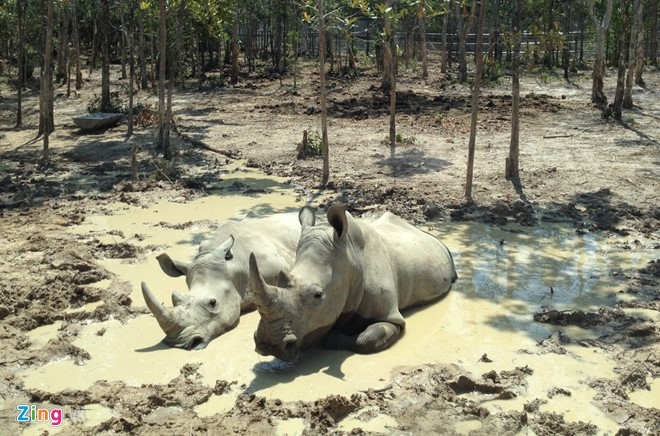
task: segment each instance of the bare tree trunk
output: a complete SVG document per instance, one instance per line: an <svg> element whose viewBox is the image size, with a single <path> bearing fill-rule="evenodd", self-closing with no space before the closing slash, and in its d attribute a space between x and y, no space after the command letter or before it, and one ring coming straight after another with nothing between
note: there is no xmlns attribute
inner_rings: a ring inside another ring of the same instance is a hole
<svg viewBox="0 0 660 436"><path fill-rule="evenodd" d="M123 31L119 38L120 44L121 60L120 58L121 68L121 79L124 80L127 78L127 72L126 67L128 55L128 45L125 18L125 13L122 7L120 14L121 23L121 27Z"/></svg>
<svg viewBox="0 0 660 436"><path fill-rule="evenodd" d="M643 18L640 18L640 25L637 31L637 38L635 54L636 61L635 62L635 72L634 83L640 86L644 86L645 84L643 77L644 66L645 60L644 31L644 27ZM654 3L657 5L657 1L651 3ZM644 6L642 5L640 8Z"/></svg>
<svg viewBox="0 0 660 436"><path fill-rule="evenodd" d="M273 54L273 65L280 73L284 67L284 48L286 35L285 28L285 22L287 17L286 12L286 0L280 0L278 6L276 14L276 24L275 22L276 29Z"/></svg>
<svg viewBox="0 0 660 436"><path fill-rule="evenodd" d="M170 157L169 144L169 121L167 118L167 112L165 98L166 91L165 87L166 73L167 43L167 34L166 19L167 21L166 6L167 0L159 0L160 28L160 43L159 54L160 58L158 86L159 98L159 118L160 122L159 133L159 144L165 158L167 159Z"/></svg>
<svg viewBox="0 0 660 436"><path fill-rule="evenodd" d="M389 35L388 47L390 55L390 74L390 109L389 107L390 117L389 135L390 145L390 157L392 160L395 156L396 144L396 80L397 70L396 65L397 61L396 50L397 45L396 38L396 26L393 24L391 19L387 19L386 23L389 23L389 31L386 30L386 37ZM396 14L395 3L391 1L391 5L395 14Z"/></svg>
<svg viewBox="0 0 660 436"><path fill-rule="evenodd" d="M109 112L111 109L110 94L110 65L109 61L110 29L110 23L109 0L101 0L100 4L101 8L101 13L100 17L101 29L102 59L101 112Z"/></svg>
<svg viewBox="0 0 660 436"><path fill-rule="evenodd" d="M392 51L392 46L390 43L392 36L393 38L391 20L387 14L384 18L384 41L382 42L383 64L383 72L382 87L385 89L389 89L392 87L392 83L394 79L392 75L393 71L392 65L394 61L394 54ZM388 0L387 2L388 8L392 8L393 0Z"/></svg>
<svg viewBox="0 0 660 436"><path fill-rule="evenodd" d="M52 80L52 50L53 28L53 0L46 0L46 33L44 45L44 64L42 69L41 86L42 113L41 117L43 120L43 161L48 163L49 157L49 139L50 133L54 130L53 111Z"/></svg>
<svg viewBox="0 0 660 436"><path fill-rule="evenodd" d="M145 43L144 38L144 17L138 17L138 51L140 66L140 84L141 89L147 89L148 85L146 66L146 58L144 46Z"/></svg>
<svg viewBox="0 0 660 436"><path fill-rule="evenodd" d="M449 13L447 12L443 15L442 34L442 43L441 66L441 73L445 74L447 70L448 52L447 35L448 21L448 17Z"/></svg>
<svg viewBox="0 0 660 436"><path fill-rule="evenodd" d="M92 28L91 59L89 63L89 74L91 74L96 66L97 51L98 27L99 4L99 0L94 0L94 14Z"/></svg>
<svg viewBox="0 0 660 436"><path fill-rule="evenodd" d="M326 40L324 8L324 0L318 0L317 4L319 20L319 63L320 85L321 122L322 140L323 165L321 186L326 187L329 179L329 150L327 124L327 109L326 96L325 73L325 62Z"/></svg>
<svg viewBox="0 0 660 436"><path fill-rule="evenodd" d="M569 44L571 39L567 38L563 45L562 50L562 65L564 73L564 77L567 82L569 79L570 55ZM571 27L571 3L566 1L565 6L566 9L565 14L565 35L570 35Z"/></svg>
<svg viewBox="0 0 660 436"><path fill-rule="evenodd" d="M591 99L592 103L605 105L607 102L607 98L603 90L603 85L605 73L605 47L606 33L611 21L613 6L613 0L608 0L606 12L601 22L595 15L594 8L594 0L589 0L589 6L588 11L593 22L596 33L596 54L592 76L592 95Z"/></svg>
<svg viewBox="0 0 660 436"><path fill-rule="evenodd" d="M347 61L348 69L351 74L355 74L357 72L356 67L355 57L354 40L352 36L346 39L347 49Z"/></svg>
<svg viewBox="0 0 660 436"><path fill-rule="evenodd" d="M174 57L175 61L170 63L174 68L174 81L173 85L179 83L177 84L185 85L185 81L182 77L183 73L181 65L182 65L181 59L183 52L181 48L183 39L183 32L185 25L186 12L187 4L187 0L181 0L179 4L177 19L176 37Z"/></svg>
<svg viewBox="0 0 660 436"><path fill-rule="evenodd" d="M643 32L643 0L635 0L633 8L634 13L632 25L630 29L630 34L628 48L628 68L623 98L622 107L626 109L633 109L632 91L636 69L636 64L637 60L636 53L638 38L638 33Z"/></svg>
<svg viewBox="0 0 660 436"><path fill-rule="evenodd" d="M622 0L621 29L619 36L619 57L618 66L617 85L612 110L613 117L617 120L622 120L622 109L625 87L625 77L627 65L628 53L628 38L630 34L628 25L629 19L630 0Z"/></svg>
<svg viewBox="0 0 660 436"><path fill-rule="evenodd" d="M231 51L231 84L235 85L238 83L239 67L239 8L236 4L234 14L234 20L232 28Z"/></svg>
<svg viewBox="0 0 660 436"><path fill-rule="evenodd" d="M68 81L67 70L67 66L69 62L68 47L68 40L69 32L68 34L69 23L71 19L71 11L69 1L62 1L62 7L63 13L60 22L60 28L58 58L58 64L56 78L57 83L61 79L63 85Z"/></svg>
<svg viewBox="0 0 660 436"><path fill-rule="evenodd" d="M129 63L129 96L128 119L127 139L131 141L131 169L132 181L135 183L139 182L139 178L137 162L138 144L132 137L134 128L134 91L136 82L135 77L135 18L136 0L130 0L129 10L128 37Z"/></svg>
<svg viewBox="0 0 660 436"><path fill-rule="evenodd" d="M76 78L75 83L75 89L78 90L82 88L83 79L82 76L80 58L80 42L78 22L77 9L77 0L72 0L72 36L74 48Z"/></svg>
<svg viewBox="0 0 660 436"><path fill-rule="evenodd" d="M465 193L466 198L471 201L472 199L473 168L476 144L477 122L479 109L480 85L483 69L483 55L482 50L485 19L485 12L486 6L479 2L479 13L476 44L475 51L475 59L476 65L475 80L472 92L472 101L471 126L468 149L467 175ZM474 3L473 7L477 6Z"/></svg>
<svg viewBox="0 0 660 436"><path fill-rule="evenodd" d="M165 124L164 135L163 135L165 147L164 148L164 156L166 160L170 160L173 155L170 142L171 125L172 115L172 96L176 73L171 61L173 57L170 52L167 57L170 59L169 78L167 85L167 98L166 105Z"/></svg>
<svg viewBox="0 0 660 436"><path fill-rule="evenodd" d="M22 93L24 84L26 63L25 60L26 57L25 52L25 26L26 4L27 0L17 0L18 39L19 43L18 50L18 67L17 90L17 98L16 127L22 127Z"/></svg>
<svg viewBox="0 0 660 436"><path fill-rule="evenodd" d="M248 16L248 22L246 32L245 55L248 66L248 72L253 72L254 68L254 59L255 55L254 44L254 28L253 19Z"/></svg>
<svg viewBox="0 0 660 436"><path fill-rule="evenodd" d="M509 180L514 180L519 179L519 141L520 119L519 113L520 101L520 83L519 79L520 69L520 54L521 44L520 21L521 11L520 0L515 0L514 5L513 21L514 43L513 51L512 55L513 59L512 76L512 124L509 156L506 161L505 170L505 177Z"/></svg>
<svg viewBox="0 0 660 436"><path fill-rule="evenodd" d="M658 11L660 2L656 0L657 1L651 1L650 22L650 26L649 37L650 39L649 56L651 60L651 64L658 68Z"/></svg>
<svg viewBox="0 0 660 436"><path fill-rule="evenodd" d="M458 47L459 62L458 71L458 80L461 84L467 82L468 77L467 68L467 37L474 21L476 5L476 0L473 0L470 13L468 14L466 9L466 5L459 1L455 0L455 11L457 27L457 31L459 40Z"/></svg>
<svg viewBox="0 0 660 436"><path fill-rule="evenodd" d="M420 42L420 52L422 63L422 78L428 78L428 57L427 50L426 27L426 20L427 22L425 7L427 2L423 1L419 1L418 6L418 23Z"/></svg>
<svg viewBox="0 0 660 436"><path fill-rule="evenodd" d="M134 54L135 48L135 0L129 0L129 18L127 31L128 45L129 79L129 92L128 115L128 120L127 139L133 135L134 125L134 99L135 77L135 58ZM135 165L136 156L135 155L136 151L133 149L131 153L133 181L137 182L137 169Z"/></svg>

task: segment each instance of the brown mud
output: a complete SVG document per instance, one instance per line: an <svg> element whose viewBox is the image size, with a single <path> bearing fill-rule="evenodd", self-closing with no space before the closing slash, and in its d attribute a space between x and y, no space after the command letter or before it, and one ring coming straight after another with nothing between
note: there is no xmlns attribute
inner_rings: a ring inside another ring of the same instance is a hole
<svg viewBox="0 0 660 436"><path fill-rule="evenodd" d="M0 106L0 365L3 430L15 434L24 430L9 405L24 402L65 409L70 417L94 403L113 410L112 416L92 426L67 420L64 434L274 434L280 421L300 419L302 434L372 434L358 425L344 430L340 423L351 414L364 423L381 414L397 421L390 434L600 434L604 431L587 419L568 422L561 414L541 412L538 407L554 396L571 395L560 383L543 398L532 399L518 412L490 412L484 402L518 397L531 377L553 377L535 372L533 367L505 368L483 356L493 370L482 374L468 374L455 361L400 368L385 387L347 397L334 395L312 402L285 402L242 393L228 412L201 417L193 408L232 386L233 380L218 380L214 388L198 382L197 365L187 365L166 385L129 386L119 382L100 382L85 391L69 390L54 393L24 388L15 371L66 358L83 364L90 354L72 344L81 326L92 321L127 320L146 310L130 300L132 284L116 279L97 262L108 257L136 263L157 252L127 243L91 242L67 231L94 214L112 214L112 202L146 206L165 200L183 203L224 190L251 196L264 191L245 182L218 188L227 164L240 157L246 166L287 178L299 194L319 193L320 159L295 160L295 151L304 130L318 131L318 102L313 92L318 82L310 65L298 79L298 88L257 76L245 76L234 89L183 89L174 96L174 116L179 134L174 134L175 166L169 169L156 155L154 118L143 114L134 139L142 149L138 155L139 183L130 182L129 142L125 141L125 124L98 133L84 134L68 120L92 97L97 81L89 78L80 94L68 98L58 90L55 106L57 129L51 137L51 161L41 162L41 142L34 139L38 104L34 93L28 95L25 129L14 129L13 91L3 85ZM647 71L646 88L635 89L636 108L624 114L624 125L600 118L600 111L589 103L590 83L588 71L572 77L570 84L555 78L548 84L531 75L523 83L520 183L513 184L503 177L510 125L509 82L487 84L480 101L473 203L463 199L470 107L469 88L436 73L424 82L414 70L403 73L397 95L399 142L393 158L386 144L388 100L372 73L364 72L354 79L330 77L329 94L331 181L326 193L356 213L385 208L414 222L473 221L499 226L516 223L527 227L556 222L578 232L647 239L621 239L621 251L655 250L656 260L638 265L636 273L623 276L615 268L607 274L622 280L619 302L593 311L545 309L529 316L538 322L561 326L574 325L595 331L597 339L579 340L581 346L601 350L618 362L616 380L591 375L584 380L599 393L591 401L618 425L620 435L660 434L660 410L631 402L630 393L650 389L660 376L660 121L660 73ZM576 340L559 332L538 343L538 349L519 353L567 353L566 344ZM27 332L61 321L56 338L34 348ZM655 312L655 319L643 319L623 312L628 307ZM155 95L139 94L144 103L155 101ZM127 229L122 238L140 238Z"/></svg>

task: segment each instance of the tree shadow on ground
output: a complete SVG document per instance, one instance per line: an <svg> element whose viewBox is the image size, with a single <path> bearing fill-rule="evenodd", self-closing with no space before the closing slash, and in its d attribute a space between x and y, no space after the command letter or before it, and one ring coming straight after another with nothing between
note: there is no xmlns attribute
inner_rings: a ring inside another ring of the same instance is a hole
<svg viewBox="0 0 660 436"><path fill-rule="evenodd" d="M660 145L660 143L657 139L650 136L646 133L636 127L634 123L628 123L622 120L620 123L623 127L629 130L637 135L639 139L635 139L615 138L614 142L617 146L626 147L643 146L656 145ZM652 117L657 119L659 117Z"/></svg>
<svg viewBox="0 0 660 436"><path fill-rule="evenodd" d="M172 145L177 152L172 161L166 161L158 155L162 152L157 149L149 132L133 136L128 142L110 129L104 131L88 132L70 126L59 130L58 135L63 135L76 144L63 150L51 145L49 162L43 162L41 147L33 140L2 153L2 159L7 165L0 191L0 208L20 207L24 209L43 203L44 199L97 194L102 195L117 191L153 189L160 179L167 183L175 184L182 189L214 190L217 183L222 180L223 169L217 157L202 152L176 136L171 137ZM251 188L252 182L243 181L244 186L218 186L217 190L221 192L258 195L271 187L260 183L258 188ZM138 145L137 165L140 179L145 186L129 186L132 182L130 158L133 141ZM177 171L178 165L199 167L206 169L192 176L187 175L188 171Z"/></svg>
<svg viewBox="0 0 660 436"><path fill-rule="evenodd" d="M440 172L454 164L449 161L427 156L424 152L417 149L398 151L393 158L386 158L378 160L374 163L380 167L386 167L390 175L396 177L405 177L417 174L424 174L434 172Z"/></svg>

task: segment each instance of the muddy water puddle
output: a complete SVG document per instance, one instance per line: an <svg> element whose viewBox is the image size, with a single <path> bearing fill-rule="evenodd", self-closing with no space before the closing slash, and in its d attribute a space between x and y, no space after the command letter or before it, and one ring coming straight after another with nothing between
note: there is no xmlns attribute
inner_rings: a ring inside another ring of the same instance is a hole
<svg viewBox="0 0 660 436"><path fill-rule="evenodd" d="M598 331L534 323L532 315L545 305L559 310L578 308L585 310L613 303L622 287L621 278L649 260L650 253L643 250L632 253L618 249L621 240L579 234L556 227L497 229L480 224L438 223L422 227L440 237L454 253L459 279L451 293L439 303L404 314L408 323L404 337L386 352L365 356L346 352L311 349L294 365L256 355L252 336L258 322L258 313L244 315L237 328L198 352L173 349L160 344L163 334L152 315L143 315L124 323L115 320L85 325L73 344L87 351L92 358L79 367L73 360L60 360L21 373L26 388L55 392L65 389L87 389L99 380L123 381L129 385L165 384L179 375L185 363L202 363L198 371L202 381L212 387L218 380L237 381L227 394L213 396L195 410L202 417L230 409L239 393L248 392L285 401L310 401L333 394L349 396L357 392L387 387L393 371L399 367L433 363L456 363L477 376L489 371L528 366L535 371L518 397L511 400L493 400L473 396L491 411L522 410L524 404L535 398L549 399L539 410L562 413L567 420L591 421L604 430L617 431L617 425L590 403L595 393L584 381L591 377L615 378L615 363L596 348L585 348L575 343L565 344L568 354L540 354L537 343L559 330L574 340L597 337ZM186 203L161 203L145 209L124 204L110 205L113 215L89 217L72 231L82 238L96 238L105 243L128 242L145 250L146 258L138 263L133 259L106 259L100 263L117 277L108 287L116 286L120 280L131 284L133 305L144 306L138 284L145 279L157 297L168 304L172 290L186 291L184 278L171 278L162 273L154 256L163 251L184 261L193 257L203 236L223 220L243 218L250 211L263 214L297 210L304 202L278 179L260 181L258 174L235 173L222 183L241 187L263 183L269 189L247 195L228 194L212 196ZM657 382L648 393L630 397L646 407L660 407ZM58 334L59 326L51 325L35 333L35 347ZM378 432L392 424L387 417L378 416L360 427ZM281 422L277 432L295 434L302 423ZM558 386L572 393L548 398L549 390ZM484 353L493 363L481 361ZM469 432L467 428L456 428L457 432ZM347 419L358 419L361 411ZM650 311L643 316L658 316Z"/></svg>

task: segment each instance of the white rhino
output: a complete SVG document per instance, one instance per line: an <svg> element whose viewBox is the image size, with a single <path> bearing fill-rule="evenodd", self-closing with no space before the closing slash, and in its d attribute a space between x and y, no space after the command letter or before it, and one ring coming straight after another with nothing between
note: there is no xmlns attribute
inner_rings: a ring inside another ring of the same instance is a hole
<svg viewBox="0 0 660 436"><path fill-rule="evenodd" d="M270 286L261 272L262 256L253 252L250 257L250 281L256 305L261 319L254 336L256 351L263 355L273 355L282 360L293 361L298 359L303 349L319 343L327 348L346 349L361 353L372 353L386 349L398 340L405 325L401 310L437 300L448 292L457 278L453 259L447 247L435 237L418 229L397 216L387 212L376 218L354 219L342 206L332 205L327 214L328 223L315 224L314 208L304 207L298 216L303 228L291 273L281 272L277 287Z"/></svg>
<svg viewBox="0 0 660 436"><path fill-rule="evenodd" d="M165 253L157 257L162 270L171 277L185 276L189 294L184 296L175 291L172 295L173 310L166 308L150 291L146 284L142 281L142 292L146 303L166 335L164 341L171 346L188 349L202 349L212 340L236 327L239 322L240 315L255 308L249 284L248 274L249 270L248 257L254 251L263 261L263 273L265 282L276 283L280 271L287 271L293 263L297 243L300 236L300 226L296 213L282 213L263 218L248 217L241 221L227 221L204 239L195 258L189 263L175 260Z"/></svg>

